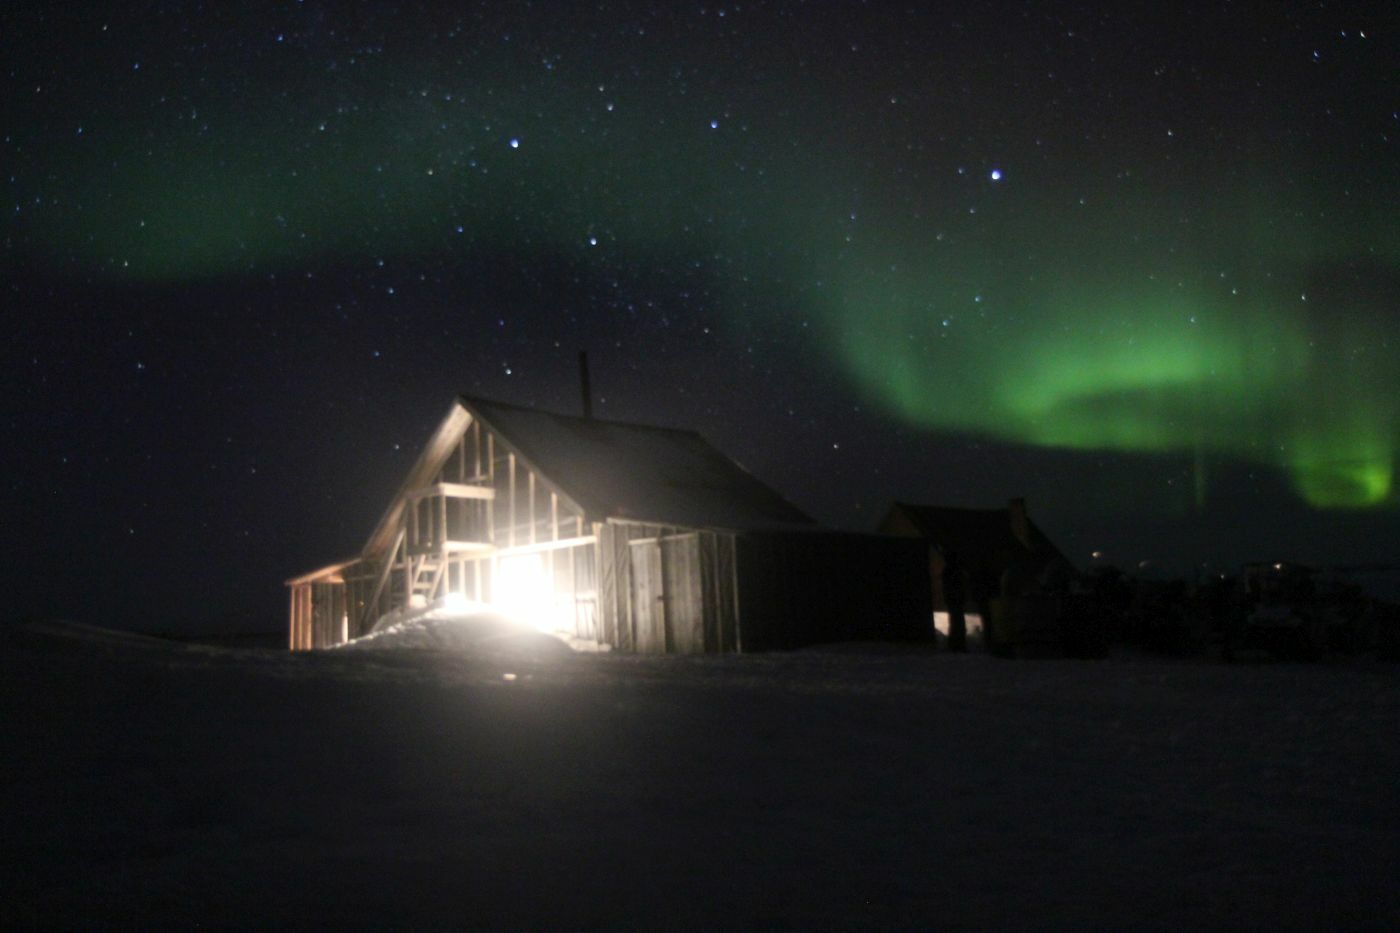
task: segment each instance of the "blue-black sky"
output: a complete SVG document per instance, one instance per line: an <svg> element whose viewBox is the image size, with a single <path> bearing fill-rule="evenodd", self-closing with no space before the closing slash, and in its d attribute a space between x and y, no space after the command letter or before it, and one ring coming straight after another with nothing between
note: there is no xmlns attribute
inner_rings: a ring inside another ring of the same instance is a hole
<svg viewBox="0 0 1400 933"><path fill-rule="evenodd" d="M600 416L693 427L821 520L869 529L892 498L983 507L1025 494L1037 519L1081 565L1098 549L1126 565L1153 558L1181 568L1264 556L1337 563L1400 560L1394 463L1400 446L1399 20L1393 6L1348 4L864 3L339 4L303 3L8 4L0 16L5 72L4 530L6 612L158 627L273 627L281 621L284 577L356 552L454 392L577 411L576 352L589 349Z"/></svg>

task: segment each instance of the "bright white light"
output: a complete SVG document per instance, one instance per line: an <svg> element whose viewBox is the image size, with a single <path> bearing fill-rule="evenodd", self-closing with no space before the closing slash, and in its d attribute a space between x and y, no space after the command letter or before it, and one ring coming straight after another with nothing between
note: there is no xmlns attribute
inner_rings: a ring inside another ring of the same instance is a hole
<svg viewBox="0 0 1400 933"><path fill-rule="evenodd" d="M518 138L511 138L509 142L510 148L514 149L518 149L520 145L520 142Z"/></svg>
<svg viewBox="0 0 1400 933"><path fill-rule="evenodd" d="M464 612L480 606L473 601L468 599L465 594L456 592L447 592L441 599L441 605L443 609L453 612Z"/></svg>
<svg viewBox="0 0 1400 933"><path fill-rule="evenodd" d="M540 554L524 554L501 558L497 563L493 599L494 606L503 613L542 632L549 632L571 628L572 618L565 619L547 572L544 556Z"/></svg>
<svg viewBox="0 0 1400 933"><path fill-rule="evenodd" d="M990 179L993 181L1000 181L1002 178L1002 172L998 169L993 169L990 173Z"/></svg>

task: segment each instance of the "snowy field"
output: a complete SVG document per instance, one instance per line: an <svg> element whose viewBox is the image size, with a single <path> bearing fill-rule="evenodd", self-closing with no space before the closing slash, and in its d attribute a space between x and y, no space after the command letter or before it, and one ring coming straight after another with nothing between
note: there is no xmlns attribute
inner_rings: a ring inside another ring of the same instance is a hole
<svg viewBox="0 0 1400 933"><path fill-rule="evenodd" d="M1368 662L1226 665L1152 659L1016 662L861 646L756 657L647 659L548 651L506 644L468 654L420 651L288 652L192 646L58 623L10 629L0 649L3 829L0 926L68 928L567 929L1380 928L1400 923L1400 669Z"/></svg>

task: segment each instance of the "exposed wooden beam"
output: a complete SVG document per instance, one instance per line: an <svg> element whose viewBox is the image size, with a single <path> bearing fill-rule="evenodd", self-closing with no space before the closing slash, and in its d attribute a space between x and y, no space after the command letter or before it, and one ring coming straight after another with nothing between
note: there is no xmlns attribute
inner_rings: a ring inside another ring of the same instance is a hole
<svg viewBox="0 0 1400 933"><path fill-rule="evenodd" d="M316 582L339 583L344 582L341 572L344 568L356 562L357 558L351 558L316 570L285 581L286 585L293 586L305 583Z"/></svg>
<svg viewBox="0 0 1400 933"><path fill-rule="evenodd" d="M381 594L396 560L396 556L400 546L404 542L405 530L401 527L385 558L384 564L381 570L371 597L365 606L360 618L357 631L365 633L370 614L375 611Z"/></svg>
<svg viewBox="0 0 1400 933"><path fill-rule="evenodd" d="M529 533L529 543L536 544L536 477L533 469L527 469L529 503L528 507Z"/></svg>
<svg viewBox="0 0 1400 933"><path fill-rule="evenodd" d="M489 543L483 542L452 540L444 541L445 550L451 553L474 553L485 555L496 551L495 546Z"/></svg>
<svg viewBox="0 0 1400 933"><path fill-rule="evenodd" d="M438 498L438 522L437 533L434 539L441 544L447 540L447 496ZM443 556L445 557L445 547L440 547Z"/></svg>
<svg viewBox="0 0 1400 933"><path fill-rule="evenodd" d="M480 422L474 419L472 424L473 446L473 477L482 477L481 452L481 433Z"/></svg>
<svg viewBox="0 0 1400 933"><path fill-rule="evenodd" d="M460 401L454 401L447 416L435 431L394 497L362 552L362 556L377 559L385 552L402 523L406 492L433 482L463 434L474 419L471 413L461 405Z"/></svg>
<svg viewBox="0 0 1400 933"><path fill-rule="evenodd" d="M486 435L487 443L487 464L488 482L494 491L495 485L494 433L488 431ZM487 537L492 544L496 544L495 521L495 507L494 501L486 507Z"/></svg>
<svg viewBox="0 0 1400 933"><path fill-rule="evenodd" d="M514 547L515 543L516 521L516 455L512 452L507 454L508 472L508 504L509 508L507 526L508 546Z"/></svg>
<svg viewBox="0 0 1400 933"><path fill-rule="evenodd" d="M529 554L546 552L592 544L596 541L596 536L586 536L535 543L503 548L495 552L493 556L500 558Z"/></svg>
<svg viewBox="0 0 1400 933"><path fill-rule="evenodd" d="M406 494L409 499L415 501L429 497L440 496L465 499L495 499L495 490L489 486L448 482L439 482L412 491Z"/></svg>

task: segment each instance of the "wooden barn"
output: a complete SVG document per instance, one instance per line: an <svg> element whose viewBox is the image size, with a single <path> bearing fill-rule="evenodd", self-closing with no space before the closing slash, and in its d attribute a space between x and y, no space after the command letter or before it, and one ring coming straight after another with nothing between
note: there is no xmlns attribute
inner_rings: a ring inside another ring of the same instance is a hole
<svg viewBox="0 0 1400 933"><path fill-rule="evenodd" d="M931 637L928 574L925 548L906 539L828 531L693 432L563 415L476 398L455 399L358 556L291 579L290 648L326 648L360 636L391 610L460 602L485 603L571 641L628 653L715 653L789 648L820 642L860 639L905 640Z"/></svg>

